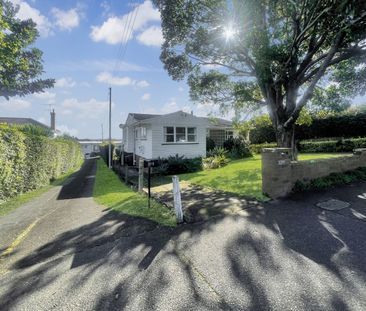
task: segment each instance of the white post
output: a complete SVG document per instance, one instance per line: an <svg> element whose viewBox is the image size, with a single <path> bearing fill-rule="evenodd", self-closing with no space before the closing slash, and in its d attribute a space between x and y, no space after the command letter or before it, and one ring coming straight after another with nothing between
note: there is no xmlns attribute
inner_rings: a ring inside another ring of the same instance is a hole
<svg viewBox="0 0 366 311"><path fill-rule="evenodd" d="M138 191L141 192L143 191L144 179L144 159L140 157L139 160L139 172L138 177L139 175L138 182Z"/></svg>
<svg viewBox="0 0 366 311"><path fill-rule="evenodd" d="M182 209L181 196L179 183L179 179L177 176L173 176L172 178L173 186L174 205L177 221L177 223L182 223L183 221L183 213Z"/></svg>

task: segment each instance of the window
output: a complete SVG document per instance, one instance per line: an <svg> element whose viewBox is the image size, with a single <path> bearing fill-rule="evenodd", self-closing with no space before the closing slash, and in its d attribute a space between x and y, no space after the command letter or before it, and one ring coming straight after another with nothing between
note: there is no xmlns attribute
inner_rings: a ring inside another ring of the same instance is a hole
<svg viewBox="0 0 366 311"><path fill-rule="evenodd" d="M196 142L197 140L197 132L195 127L176 127L170 126L172 127L164 127L164 142L169 143L189 143Z"/></svg>
<svg viewBox="0 0 366 311"><path fill-rule="evenodd" d="M226 131L226 139L230 139L234 137L234 132L232 131Z"/></svg>
<svg viewBox="0 0 366 311"><path fill-rule="evenodd" d="M188 127L190 128L187 128L187 141L190 142L196 142L196 128L192 127Z"/></svg>
<svg viewBox="0 0 366 311"><path fill-rule="evenodd" d="M165 137L165 142L174 142L174 127L165 127L165 133L164 131Z"/></svg>
<svg viewBox="0 0 366 311"><path fill-rule="evenodd" d="M175 142L184 142L188 141L186 139L186 128L184 127L176 127L176 137Z"/></svg>
<svg viewBox="0 0 366 311"><path fill-rule="evenodd" d="M135 138L138 139L146 139L147 137L147 131L146 127L137 127L139 128L135 128Z"/></svg>
<svg viewBox="0 0 366 311"><path fill-rule="evenodd" d="M140 138L142 139L146 139L147 137L147 131L146 127L141 127L140 130Z"/></svg>

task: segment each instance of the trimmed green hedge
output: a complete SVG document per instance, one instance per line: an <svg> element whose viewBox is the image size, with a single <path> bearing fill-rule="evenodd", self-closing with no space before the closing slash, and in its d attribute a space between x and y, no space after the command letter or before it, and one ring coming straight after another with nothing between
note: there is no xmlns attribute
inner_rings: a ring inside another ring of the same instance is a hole
<svg viewBox="0 0 366 311"><path fill-rule="evenodd" d="M366 138L356 138L354 139L339 140L323 141L306 141L298 143L298 148L300 152L307 153L337 152L351 152L357 148L366 148Z"/></svg>
<svg viewBox="0 0 366 311"><path fill-rule="evenodd" d="M41 135L35 135L29 131L24 131L18 126L11 126L0 123L0 201L8 199L17 195L40 187L49 184L49 182L72 170L77 169L81 165L83 158L81 148L78 142L72 139L62 138L53 139L49 137Z"/></svg>
<svg viewBox="0 0 366 311"><path fill-rule="evenodd" d="M261 144L253 144L249 145L249 148L251 152L255 154L259 154L261 153L263 148L275 148L277 147L277 143L265 143Z"/></svg>
<svg viewBox="0 0 366 311"><path fill-rule="evenodd" d="M311 139L339 137L347 138L358 137L366 137L366 113L350 114L343 113L339 115L324 117L326 118L314 117L310 125L296 125L295 137L298 141ZM265 121L266 117L260 117L257 122L254 122L254 127L250 132L250 139L251 143L256 144L275 142L276 138L274 129L269 119Z"/></svg>

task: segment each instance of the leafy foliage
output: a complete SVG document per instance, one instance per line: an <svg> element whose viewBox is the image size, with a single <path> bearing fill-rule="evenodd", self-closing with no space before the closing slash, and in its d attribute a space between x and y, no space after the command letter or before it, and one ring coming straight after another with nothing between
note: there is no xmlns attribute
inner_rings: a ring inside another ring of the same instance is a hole
<svg viewBox="0 0 366 311"><path fill-rule="evenodd" d="M55 81L52 79L42 79L39 77L43 74L42 53L39 49L32 47L38 35L35 22L30 19L24 21L16 18L16 14L19 8L12 5L12 3L6 0L0 0L0 57L1 61L0 66L0 95L8 99L16 95L23 96L34 93L43 92L45 89L53 87Z"/></svg>
<svg viewBox="0 0 366 311"><path fill-rule="evenodd" d="M239 137L235 138L230 138L226 140L223 144L224 149L225 149L229 152L229 156L234 159L236 159L248 157L252 156L252 155L249 148L249 144L243 139Z"/></svg>
<svg viewBox="0 0 366 311"><path fill-rule="evenodd" d="M313 98L313 104L320 103L338 111L347 107L349 98L366 91L366 68L364 64L366 53L366 2L355 0L340 1L326 0L301 0L297 1L285 0L272 1L268 0L181 0L152 0L161 12L164 42L161 54L161 59L170 76L177 81L187 77L191 99L205 103L215 103L224 111L230 110L235 112L238 118L241 114L267 107L276 136L277 143L284 147L294 146L294 128L302 110ZM334 87L324 87L328 82L333 82Z"/></svg>
<svg viewBox="0 0 366 311"><path fill-rule="evenodd" d="M216 155L210 156L202 159L202 164L204 169L216 169L224 166L229 162L226 156L222 154L218 154Z"/></svg>
<svg viewBox="0 0 366 311"><path fill-rule="evenodd" d="M251 153L256 154L260 154L262 153L262 149L267 148L273 148L277 147L277 144L275 143L264 143L260 144L250 144L249 148L250 148Z"/></svg>
<svg viewBox="0 0 366 311"><path fill-rule="evenodd" d="M172 156L167 157L169 158L164 159L160 159L158 165L158 169L157 169L160 174L167 175L171 175L187 173L194 172L198 171L202 169L202 158L199 157L191 159L186 158L177 154L178 155Z"/></svg>
<svg viewBox="0 0 366 311"><path fill-rule="evenodd" d="M216 145L215 141L211 138L207 136L206 137L206 151L210 151L216 147Z"/></svg>
<svg viewBox="0 0 366 311"><path fill-rule="evenodd" d="M23 132L20 128L6 125L0 125L0 201L13 197L21 193L36 189L47 184L67 172L80 166L82 161L82 154L80 146L76 141L61 138L53 139L39 135L34 135L28 132Z"/></svg>
<svg viewBox="0 0 366 311"><path fill-rule="evenodd" d="M215 148L208 152L207 153L207 157L220 156L226 156L228 152L225 148L221 147L215 147Z"/></svg>
<svg viewBox="0 0 366 311"><path fill-rule="evenodd" d="M346 138L351 137L359 137L366 136L366 113L359 113L347 112L339 114L319 112L315 115L312 118L311 124L296 125L296 140L304 140L309 139L324 138L328 137L332 138L337 137L342 137ZM267 143L276 141L276 136L273 127L269 122L269 116L263 116L257 119L254 119L253 124L253 128L250 133L250 141L254 144ZM266 123L262 120L266 118Z"/></svg>
<svg viewBox="0 0 366 311"><path fill-rule="evenodd" d="M337 185L348 184L353 182L362 180L366 180L366 167L362 167L355 170L342 173L333 173L328 176L312 180L306 183L299 181L296 182L293 191L296 192L300 192L309 190L324 189Z"/></svg>
<svg viewBox="0 0 366 311"><path fill-rule="evenodd" d="M356 139L339 140L321 141L310 141L300 142L298 147L300 151L304 153L325 152L351 152L355 149L360 148L366 148L366 138L360 138Z"/></svg>

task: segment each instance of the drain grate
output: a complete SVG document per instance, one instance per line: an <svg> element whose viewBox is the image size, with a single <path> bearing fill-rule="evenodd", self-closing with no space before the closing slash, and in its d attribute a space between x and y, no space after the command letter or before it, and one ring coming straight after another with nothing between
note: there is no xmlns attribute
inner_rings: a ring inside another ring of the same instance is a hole
<svg viewBox="0 0 366 311"><path fill-rule="evenodd" d="M323 209L330 210L340 210L346 208L350 206L350 203L335 199L331 199L329 200L320 202L315 205Z"/></svg>

